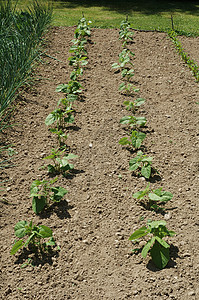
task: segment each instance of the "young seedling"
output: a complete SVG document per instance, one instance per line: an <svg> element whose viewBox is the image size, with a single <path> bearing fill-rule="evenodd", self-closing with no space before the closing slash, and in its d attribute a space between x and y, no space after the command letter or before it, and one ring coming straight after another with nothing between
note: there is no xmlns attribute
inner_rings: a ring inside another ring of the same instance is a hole
<svg viewBox="0 0 199 300"><path fill-rule="evenodd" d="M130 127L134 127L138 126L142 127L145 126L146 122L146 118L144 117L127 116L126 116L122 117L120 120L120 124L126 124L130 126Z"/></svg>
<svg viewBox="0 0 199 300"><path fill-rule="evenodd" d="M49 130L49 131L57 135L59 147L61 148L64 147L64 148L66 147L65 142L68 137L68 134L64 133L62 129L52 128L50 129Z"/></svg>
<svg viewBox="0 0 199 300"><path fill-rule="evenodd" d="M56 123L56 127L59 131L59 128L63 128L64 127L64 123L69 123L69 124L74 122L74 116L72 114L73 110L68 107L69 108L64 111L60 108L56 109L49 114L46 118L45 123L47 126L52 125L55 121Z"/></svg>
<svg viewBox="0 0 199 300"><path fill-rule="evenodd" d="M152 260L156 266L160 269L162 269L166 267L170 259L170 257L169 250L170 246L163 238L167 236L171 236L171 237L175 235L175 231L169 231L166 226L166 221L162 220L158 221L148 222L147 226L148 227L144 226L137 230L130 236L129 240L132 241L136 241L140 238L147 235L152 235L151 239L149 240L143 248L141 254L143 258L147 258L146 257L149 251L150 253Z"/></svg>
<svg viewBox="0 0 199 300"><path fill-rule="evenodd" d="M77 94L82 92L82 86L78 81L72 80L67 83L69 84L61 84L57 86L56 91L57 92L62 92L68 94Z"/></svg>
<svg viewBox="0 0 199 300"><path fill-rule="evenodd" d="M141 202L142 205L147 209L151 209L156 211L161 210L163 210L163 208L159 206L163 204L164 204L171 200L173 196L173 194L169 192L165 191L162 190L162 188L154 189L156 190L150 189L150 184L148 184L146 188L146 189L137 192L133 194L133 197Z"/></svg>
<svg viewBox="0 0 199 300"><path fill-rule="evenodd" d="M49 227L42 225L37 226L32 224L32 220L29 224L27 221L19 221L15 226L14 228L16 237L20 238L13 246L10 252L11 255L13 255L22 248L26 248L27 246L31 247L34 251L38 251L39 250L42 254L44 251L48 251L48 247L50 246L54 246L56 245L55 240L54 240L52 231ZM41 242L46 238L51 238L46 242ZM23 237L27 236L27 240L25 241L21 238L25 238Z"/></svg>
<svg viewBox="0 0 199 300"><path fill-rule="evenodd" d="M50 201L55 202L60 202L64 196L68 191L64 188L59 186L54 187L53 185L57 179L57 178L54 179L50 181L46 180L41 181L39 180L32 181L34 182L31 185L30 193L30 197L32 197L32 207L33 211L37 214L41 212L46 206L49 206Z"/></svg>
<svg viewBox="0 0 199 300"><path fill-rule="evenodd" d="M69 174L71 170L74 169L74 165L70 163L70 160L73 159L78 158L78 156L71 153L67 154L69 155L64 155L64 153L65 149L61 151L60 152L57 148L56 150L52 149L51 151L51 155L48 156L43 159L52 159L54 165L50 164L47 165L48 169L48 172L52 174L62 174L65 176L68 172Z"/></svg>
<svg viewBox="0 0 199 300"><path fill-rule="evenodd" d="M119 34L119 39L123 41L123 48L128 42L129 41L133 40L133 32L129 31L129 29L131 29L130 23L129 23L127 19L121 22Z"/></svg>
<svg viewBox="0 0 199 300"><path fill-rule="evenodd" d="M122 82L119 86L119 91L124 92L125 92L126 95L130 96L134 94L135 93L139 92L139 89L134 87L132 83L124 82Z"/></svg>
<svg viewBox="0 0 199 300"><path fill-rule="evenodd" d="M87 40L85 39L76 39L72 40L73 44L70 48L69 51L70 53L74 53L74 55L81 53L87 54L87 52L85 48L85 46L87 42Z"/></svg>
<svg viewBox="0 0 199 300"><path fill-rule="evenodd" d="M144 105L145 99L141 98L140 98L136 98L134 102L132 101L126 100L122 103L127 107L125 108L129 111L132 111L132 113L136 113L135 112L143 103Z"/></svg>
<svg viewBox="0 0 199 300"><path fill-rule="evenodd" d="M134 147L135 149L139 149L142 143L146 136L146 134L142 132L134 131L132 131L130 137L124 137L119 140L119 144L124 145L130 145Z"/></svg>
<svg viewBox="0 0 199 300"><path fill-rule="evenodd" d="M127 82L131 81L130 80L134 75L134 70L132 69L126 68L124 69L123 69L121 73L122 77L126 79Z"/></svg>
<svg viewBox="0 0 199 300"><path fill-rule="evenodd" d="M82 67L88 64L88 61L86 60L87 58L86 56L82 56L82 54L80 53L78 54L75 55L77 56L72 56L68 58L69 62L69 65L71 65L76 69L80 69L80 67Z"/></svg>
<svg viewBox="0 0 199 300"><path fill-rule="evenodd" d="M139 150L136 157L130 160L129 163L129 170L134 171L138 170L138 174L142 175L143 176L147 179L149 179L151 175L151 171L152 169L151 165L152 163L153 157L148 157L146 154L145 156L141 150ZM153 170L158 171L153 168Z"/></svg>
<svg viewBox="0 0 199 300"><path fill-rule="evenodd" d="M79 77L83 75L83 68L80 67L75 69L71 72L70 77L70 79L74 81L78 80Z"/></svg>
<svg viewBox="0 0 199 300"><path fill-rule="evenodd" d="M130 55L132 56L136 55L134 53L127 49L124 49L119 55L119 63L116 63L112 64L112 68L115 69L124 69L124 67L128 64L130 64L132 66L133 64L131 62Z"/></svg>
<svg viewBox="0 0 199 300"><path fill-rule="evenodd" d="M93 22L89 21L87 22L85 18L84 17L80 19L78 23L77 28L74 35L76 39L81 39L79 38L84 37L86 36L90 37L91 33L91 31L89 25Z"/></svg>

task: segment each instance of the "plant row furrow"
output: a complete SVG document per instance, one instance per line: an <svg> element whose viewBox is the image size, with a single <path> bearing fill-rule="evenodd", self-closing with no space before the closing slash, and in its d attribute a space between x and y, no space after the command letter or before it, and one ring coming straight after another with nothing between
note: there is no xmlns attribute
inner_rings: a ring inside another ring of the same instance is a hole
<svg viewBox="0 0 199 300"><path fill-rule="evenodd" d="M87 24L87 20L83 17L78 24L74 34L73 44L70 48L69 52L73 54L69 58L69 65L73 67L73 69L70 75L70 81L66 84L57 85L56 92L61 92L65 95L58 101L56 109L54 110L46 117L45 122L46 126L49 126L49 131L57 136L57 144L48 156L44 157L45 160L50 160L50 163L44 166L48 171L48 175L54 177L52 180L36 180L32 182L30 190L30 196L32 199L32 208L35 213L38 214L42 213L52 203L59 203L68 192L65 188L54 184L58 181L58 177L54 176L61 175L67 178L71 173L75 166L70 161L78 157L77 155L70 153L70 148L66 143L68 135L69 129L67 126L73 123L75 118L74 102L81 99L82 86L80 82L80 77L83 75L84 67L88 64L86 47L87 39L91 35L90 26L90 20ZM48 227L43 225L35 226L32 221L18 221L14 228L16 237L21 238L13 246L11 250L12 255L22 248L28 247L41 253L49 250L56 245L52 230ZM46 238L51 238L47 241L43 242L41 241ZM23 238L27 236L26 242Z"/></svg>
<svg viewBox="0 0 199 300"><path fill-rule="evenodd" d="M122 42L123 49L119 55L119 62L112 65L112 68L118 70L121 74L122 82L119 86L119 91L130 100L125 100L123 103L130 115L121 118L120 123L128 126L129 136L121 138L118 143L124 146L128 146L136 152L136 156L129 160L129 170L133 172L135 176L143 176L147 181L155 174L160 172L152 166L153 157L148 157L144 152L143 142L146 137L146 133L144 131L147 120L143 116L136 116L140 106L144 104L145 99L135 97L140 90L134 86L132 80L134 73L132 58L136 55L131 51L129 50L128 45L133 41L133 35L128 18L120 24L119 38ZM136 246L138 239L149 234L152 236L145 245L140 249L136 247L132 252L141 252L143 258L145 258L149 252L155 265L160 269L165 268L170 259L169 250L170 246L163 238L167 236L172 236L176 233L167 229L165 220L152 221L148 219L147 226L142 227L134 232L129 238ZM145 209L152 210L156 212L163 212L163 205L173 198L173 194L167 191L163 191L162 188L154 189L148 184L144 189L133 194L133 198L135 198L137 203L141 204Z"/></svg>

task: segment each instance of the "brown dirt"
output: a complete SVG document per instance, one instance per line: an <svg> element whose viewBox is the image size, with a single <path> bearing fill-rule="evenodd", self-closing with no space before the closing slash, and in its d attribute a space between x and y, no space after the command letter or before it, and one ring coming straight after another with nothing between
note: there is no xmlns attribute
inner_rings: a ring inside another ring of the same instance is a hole
<svg viewBox="0 0 199 300"><path fill-rule="evenodd" d="M128 162L134 155L117 143L126 134L124 126L119 124L120 118L128 113L122 104L125 97L118 92L121 75L112 71L111 64L117 62L121 47L118 37L118 30L106 29L93 29L91 41L87 46L89 61L82 80L85 101L77 102L75 122L75 130L71 129L67 143L70 147L70 151L80 157L74 162L76 171L72 179L59 176L58 183L69 190L66 200L40 216L36 216L31 210L30 187L33 180L40 178L48 178L46 171L39 169L46 162L41 158L50 153L51 148L56 147L57 142L44 123L46 117L55 107L60 96L55 90L57 85L68 81L71 70L67 62L68 52L75 27L69 28L53 28L48 37L47 54L56 57L59 61L47 57L39 69L40 78L32 90L24 92L15 112L14 122L18 124L5 135L9 142L13 143L18 154L13 158L14 167L4 170L2 177L9 180L1 197L10 204L1 203L1 299L76 299L80 300L117 299L199 299L198 220L197 168L198 158L197 154L198 105L198 86L186 65L181 60L166 34L135 32L134 42L130 47L135 54L134 66L135 70L135 86L140 88L140 96L145 98L146 102L139 111L139 115L147 117L147 136L144 142L145 153L154 157L154 164L161 176L152 179L151 187L160 187L173 193L173 199L166 204L166 214L162 215L147 210L135 203L132 193L147 186L144 178L134 177L128 169ZM10 256L9 252L15 239L14 226L18 220L32 220L37 224L43 224L52 228L57 242L61 250L53 255L46 256L44 260L35 261L36 266L29 265L25 268L20 268L25 259L23 255ZM161 271L155 268L149 257L145 260L131 253L133 246L128 239L134 230L146 224L147 219L157 220L163 218L167 220L168 228L178 234L168 240L171 245L171 260L166 268ZM195 59L199 59L197 51L192 54Z"/></svg>

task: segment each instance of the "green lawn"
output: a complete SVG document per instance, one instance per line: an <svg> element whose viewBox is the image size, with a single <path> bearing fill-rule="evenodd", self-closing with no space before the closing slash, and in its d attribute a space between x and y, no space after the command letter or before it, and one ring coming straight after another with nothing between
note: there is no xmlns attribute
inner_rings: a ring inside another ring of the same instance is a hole
<svg viewBox="0 0 199 300"><path fill-rule="evenodd" d="M133 28L137 29L152 30L156 29L158 30L165 31L171 28L171 14L173 14L175 29L186 34L199 35L199 1L193 0L189 1L181 0L177 1L153 0L125 0L121 1L117 0L113 1L103 0L96 1L86 0L81 1L75 0L71 1L57 0L52 1L54 9L54 16L53 25L58 26L69 26L76 25L78 21L81 17L83 12L86 18L87 19L92 21L92 26L94 27L109 28L118 27L123 19L128 15ZM29 0L18 0L18 7L23 7L32 1Z"/></svg>

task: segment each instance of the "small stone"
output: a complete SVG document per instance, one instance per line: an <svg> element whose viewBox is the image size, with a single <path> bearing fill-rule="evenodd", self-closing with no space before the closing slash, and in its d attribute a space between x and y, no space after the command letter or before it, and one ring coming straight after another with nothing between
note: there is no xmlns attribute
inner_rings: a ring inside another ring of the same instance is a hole
<svg viewBox="0 0 199 300"><path fill-rule="evenodd" d="M45 157L46 155L46 153L41 153L40 155L41 157Z"/></svg>
<svg viewBox="0 0 199 300"><path fill-rule="evenodd" d="M169 213L167 214L165 214L164 217L165 220L169 220L171 218L171 214Z"/></svg>
<svg viewBox="0 0 199 300"><path fill-rule="evenodd" d="M133 295L137 295L138 293L137 289L136 291L135 289L133 292Z"/></svg>
<svg viewBox="0 0 199 300"><path fill-rule="evenodd" d="M90 142L89 147L92 148L93 144L91 143Z"/></svg>
<svg viewBox="0 0 199 300"><path fill-rule="evenodd" d="M195 294L195 292L193 290L188 292L188 296L194 296Z"/></svg>
<svg viewBox="0 0 199 300"><path fill-rule="evenodd" d="M139 241L139 246L141 247L145 246L146 242L145 241L141 241L140 243Z"/></svg>
<svg viewBox="0 0 199 300"><path fill-rule="evenodd" d="M184 257L190 257L191 255L191 254L187 252L182 255Z"/></svg>
<svg viewBox="0 0 199 300"><path fill-rule="evenodd" d="M82 243L89 244L89 241L86 239L81 241L84 242Z"/></svg>

